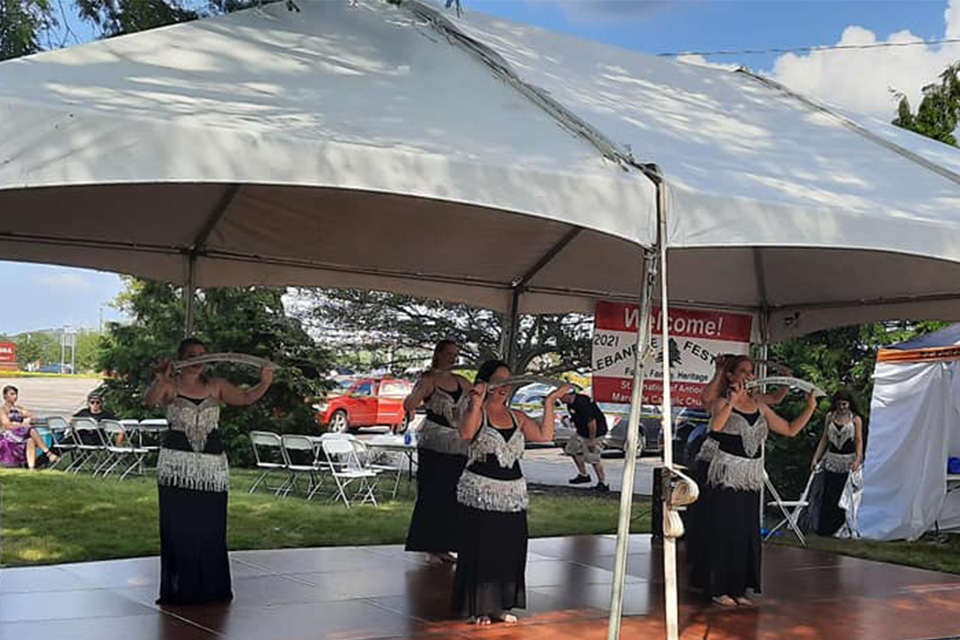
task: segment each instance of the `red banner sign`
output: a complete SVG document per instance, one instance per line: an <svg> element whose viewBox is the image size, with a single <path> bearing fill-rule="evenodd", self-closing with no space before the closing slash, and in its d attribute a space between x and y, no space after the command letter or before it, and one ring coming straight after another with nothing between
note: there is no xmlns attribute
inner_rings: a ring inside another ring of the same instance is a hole
<svg viewBox="0 0 960 640"><path fill-rule="evenodd" d="M671 341L667 350L671 371L671 395L673 404L679 406L698 406L701 390L714 374L716 355L723 353L748 353L754 320L752 315L725 311L671 307L667 321ZM629 403L631 398L636 336L640 313L638 305L599 301L596 306L593 351L593 379L592 388L594 399L600 402ZM648 374L644 384L643 403L656 405L662 402L662 386L659 366ZM657 361L662 367L661 323L663 318L658 306L652 309L652 345L658 353Z"/></svg>

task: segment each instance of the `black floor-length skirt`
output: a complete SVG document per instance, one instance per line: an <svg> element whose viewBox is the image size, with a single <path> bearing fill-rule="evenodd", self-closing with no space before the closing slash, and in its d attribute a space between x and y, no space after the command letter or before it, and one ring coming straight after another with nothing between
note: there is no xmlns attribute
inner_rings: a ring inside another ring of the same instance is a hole
<svg viewBox="0 0 960 640"><path fill-rule="evenodd" d="M726 595L732 597L744 596L749 588L758 594L761 589L761 542L759 522L760 491L745 491L713 486L708 491L709 497L703 517L700 555L696 576L707 595L712 596Z"/></svg>
<svg viewBox="0 0 960 640"><path fill-rule="evenodd" d="M195 604L232 600L230 568L226 542L227 493L201 491L159 485L160 538L161 546L161 578L159 604Z"/></svg>
<svg viewBox="0 0 960 640"><path fill-rule="evenodd" d="M819 521L817 527L817 534L824 536L833 536L845 522L846 518L845 510L839 507L838 504L848 477L849 473L838 473L825 470L819 516Z"/></svg>
<svg viewBox="0 0 960 640"><path fill-rule="evenodd" d="M461 455L445 454L421 447L418 452L417 480L418 494L409 529L405 549L409 551L441 553L456 551L458 547L458 531L457 518L459 506L457 500L457 484L466 465L466 457Z"/></svg>
<svg viewBox="0 0 960 640"><path fill-rule="evenodd" d="M708 463L700 461L693 468L693 476L699 487L699 497L694 503L688 506L685 512L685 536L687 565L691 584L697 588L706 589L706 578L708 567L706 560L710 531L710 488L706 482Z"/></svg>
<svg viewBox="0 0 960 640"><path fill-rule="evenodd" d="M528 534L526 511L514 512L487 511L460 505L460 544L454 584L453 605L455 613L472 616L491 615L517 608L526 608L525 576Z"/></svg>

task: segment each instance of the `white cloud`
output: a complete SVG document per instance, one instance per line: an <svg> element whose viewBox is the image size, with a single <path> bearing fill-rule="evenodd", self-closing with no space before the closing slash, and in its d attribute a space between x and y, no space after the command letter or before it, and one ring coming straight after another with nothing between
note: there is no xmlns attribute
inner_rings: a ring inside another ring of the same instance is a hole
<svg viewBox="0 0 960 640"><path fill-rule="evenodd" d="M890 90L903 91L914 108L918 104L923 86L937 81L940 73L950 64L960 59L960 44L948 44L864 49L813 51L808 54L785 54L775 61L772 75L778 81L797 91L851 110L890 119L895 115L896 101ZM923 39L906 30L891 34L886 40L878 39L875 33L859 26L848 26L836 44L845 45L872 44L880 42L892 43L919 42ZM960 38L960 0L950 0L944 14L944 38Z"/></svg>
<svg viewBox="0 0 960 640"><path fill-rule="evenodd" d="M87 278L79 273L64 271L58 272L46 273L38 276L37 280L43 286L61 293L66 292L75 292L90 289L94 284Z"/></svg>

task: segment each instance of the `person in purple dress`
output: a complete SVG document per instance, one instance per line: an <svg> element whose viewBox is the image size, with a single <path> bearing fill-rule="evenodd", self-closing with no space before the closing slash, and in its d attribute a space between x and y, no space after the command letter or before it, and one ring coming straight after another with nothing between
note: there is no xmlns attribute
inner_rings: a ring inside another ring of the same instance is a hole
<svg viewBox="0 0 960 640"><path fill-rule="evenodd" d="M8 385L2 389L3 403L0 407L0 467L21 467L25 465L30 469L35 469L37 460L37 448L43 453L51 464L60 458L49 449L44 441L30 423L33 415L24 408L18 405L18 391L16 387Z"/></svg>

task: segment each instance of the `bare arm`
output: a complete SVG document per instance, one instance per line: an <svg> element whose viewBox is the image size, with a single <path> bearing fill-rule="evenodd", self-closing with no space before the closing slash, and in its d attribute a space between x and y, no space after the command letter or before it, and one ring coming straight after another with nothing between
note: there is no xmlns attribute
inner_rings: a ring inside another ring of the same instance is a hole
<svg viewBox="0 0 960 640"><path fill-rule="evenodd" d="M852 467L854 471L861 467L863 459L863 429L862 420L859 416L855 416L854 420L855 426L855 437L856 457Z"/></svg>
<svg viewBox="0 0 960 640"><path fill-rule="evenodd" d="M168 360L162 360L157 366L154 378L147 390L144 397L144 403L148 406L158 406L168 403L174 394L173 373L172 363Z"/></svg>
<svg viewBox="0 0 960 640"><path fill-rule="evenodd" d="M725 356L721 354L716 355L714 376L706 386L702 389L700 398L703 406L709 408L715 401L719 399L719 388L725 361Z"/></svg>
<svg viewBox="0 0 960 640"><path fill-rule="evenodd" d="M434 380L433 375L429 373L425 373L418 381L409 395L403 400L403 408L407 414L413 413L428 395L434 391Z"/></svg>
<svg viewBox="0 0 960 640"><path fill-rule="evenodd" d="M814 469L821 459L828 445L828 430L830 422L832 419L832 412L828 412L824 431L819 441L811 462L811 469Z"/></svg>
<svg viewBox="0 0 960 640"><path fill-rule="evenodd" d="M461 418L458 430L461 437L466 440L472 440L482 424L483 403L486 395L487 387L487 383L477 383L470 391L470 402L467 410Z"/></svg>
<svg viewBox="0 0 960 640"><path fill-rule="evenodd" d="M774 391L762 395L762 400L765 404L772 405L778 404L786 397L789 392L789 387L785 386L781 386Z"/></svg>
<svg viewBox="0 0 960 640"><path fill-rule="evenodd" d="M803 429L809 421L815 411L817 404L816 396L812 392L807 395L807 404L800 416L789 422L777 414L774 410L764 403L759 404L760 409L763 413L766 419L768 427L777 434L789 437L793 437Z"/></svg>
<svg viewBox="0 0 960 640"><path fill-rule="evenodd" d="M559 398L572 388L568 385L562 385L544 398L544 411L539 421L534 420L521 411L513 411L519 421L525 437L530 442L547 442L553 440L555 429L555 406ZM594 431L597 426L594 420Z"/></svg>
<svg viewBox="0 0 960 640"><path fill-rule="evenodd" d="M272 369L264 367L261 371L261 380L255 385L246 389L241 389L223 379L216 379L211 381L216 387L219 399L229 405L238 406L248 406L254 403L264 395L272 383L273 375Z"/></svg>
<svg viewBox="0 0 960 640"><path fill-rule="evenodd" d="M3 427L0 430L7 430L13 428L13 425L9 418L8 412L5 407L0 411L0 427Z"/></svg>

